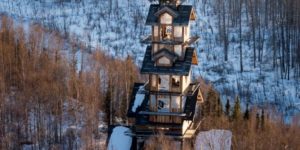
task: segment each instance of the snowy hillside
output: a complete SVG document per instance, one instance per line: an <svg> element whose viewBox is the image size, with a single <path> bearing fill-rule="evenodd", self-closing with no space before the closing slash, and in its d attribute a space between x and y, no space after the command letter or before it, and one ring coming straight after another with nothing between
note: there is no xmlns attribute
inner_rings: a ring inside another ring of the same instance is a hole
<svg viewBox="0 0 300 150"><path fill-rule="evenodd" d="M199 65L195 68L194 75L195 77L199 75L211 82L217 90L221 93L223 103L228 98L233 100L236 95L240 96L244 106L248 103L251 105L255 104L262 107L269 106L275 106L287 116L299 113L300 109L300 80L292 72L290 79L281 78L279 69L272 68L272 60L268 54L272 52L267 46L263 46L262 51L262 60L254 69L253 64L252 51L249 42L245 41L241 43L243 51L243 72L240 72L240 59L238 35L238 30L233 27L227 29L229 42L228 49L228 60L224 62L224 49L219 37L218 15L215 11L214 1L198 0L191 0L188 4L193 4L196 9L198 17L195 23L192 24L192 29L191 34L200 36L201 40L196 45L198 52ZM145 51L146 45L140 44L140 38L150 33L150 28L144 25L150 3L146 0L97 0L87 0L77 3L73 2L69 3L59 3L43 2L28 0L2 0L0 3L0 12L9 15L16 19L20 19L26 22L35 22L40 23L50 28L58 30L67 38L75 37L84 42L92 48L96 47L100 47L105 51L117 57L125 58L128 55L132 56L138 65L140 65ZM243 14L242 32L244 37L250 31L249 26L245 23L247 18ZM269 37L267 30L264 39Z"/></svg>

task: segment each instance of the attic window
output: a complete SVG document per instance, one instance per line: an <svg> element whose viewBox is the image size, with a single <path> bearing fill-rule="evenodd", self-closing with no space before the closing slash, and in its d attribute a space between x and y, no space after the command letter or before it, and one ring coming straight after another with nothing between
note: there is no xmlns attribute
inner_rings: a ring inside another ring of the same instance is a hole
<svg viewBox="0 0 300 150"><path fill-rule="evenodd" d="M162 24L172 24L172 16L170 14L166 13L165 13L161 15L160 22Z"/></svg>
<svg viewBox="0 0 300 150"><path fill-rule="evenodd" d="M158 60L158 65L170 65L171 63L170 59L168 59L168 58L164 56L159 59Z"/></svg>

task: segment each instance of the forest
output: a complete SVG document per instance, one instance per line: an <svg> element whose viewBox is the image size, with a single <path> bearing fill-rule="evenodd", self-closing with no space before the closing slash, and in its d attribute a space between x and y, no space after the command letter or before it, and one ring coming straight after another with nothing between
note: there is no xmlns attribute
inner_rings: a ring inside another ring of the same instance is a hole
<svg viewBox="0 0 300 150"><path fill-rule="evenodd" d="M77 71L76 55L71 55L69 59L61 49L66 45L65 41L58 32L48 30L38 25L32 25L27 33L22 26L15 27L13 20L1 15L0 46L1 51L0 58L0 84L0 149L20 149L25 145L30 145L34 144L33 149L54 148L61 144L69 149L77 149L81 148L85 149L94 148L96 142L95 137L99 136L98 124L104 124L109 121L111 116L125 119L130 90L134 81L138 80L139 76L136 67L132 62L130 57L124 60L117 59L105 54L99 49L94 51L90 54L86 53L85 59L89 60L81 63L82 71ZM87 49L75 40L66 44L74 51ZM75 139L80 136L80 143ZM116 122L113 118L111 123Z"/></svg>
<svg viewBox="0 0 300 150"><path fill-rule="evenodd" d="M284 1L278 0L216 0L217 4L214 9L218 19L217 24L219 31L220 42L222 43L224 50L224 60L227 61L230 41L239 44L238 48L240 56L240 70L242 73L244 69L243 64L243 50L245 51L243 45L247 45L252 52L251 56L253 69L261 65L267 65L266 62L273 66L271 68L280 70L280 77L286 79L293 77L299 78L300 54L300 46L299 42L300 36L300 0L288 0ZM230 38L229 34L235 32L236 36ZM206 0L203 3L203 8L205 8L206 3L210 3ZM272 62L268 61L269 58Z"/></svg>

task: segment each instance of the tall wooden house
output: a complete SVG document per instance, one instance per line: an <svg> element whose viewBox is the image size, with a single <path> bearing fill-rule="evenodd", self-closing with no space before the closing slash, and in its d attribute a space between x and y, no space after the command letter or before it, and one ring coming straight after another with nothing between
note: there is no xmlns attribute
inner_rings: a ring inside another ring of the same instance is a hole
<svg viewBox="0 0 300 150"><path fill-rule="evenodd" d="M143 142L146 138L162 131L165 135L170 136L180 140L193 137L195 132L194 117L197 103L201 103L203 99L200 91L200 87L199 83L191 81L192 65L198 65L196 48L190 46L199 39L198 37L190 35L190 27L191 21L194 21L196 16L194 9L191 5L183 5L181 0L149 0L154 3L151 4L146 22L152 29L152 34L141 41L143 43L148 44L140 73L148 75L149 79L148 83L136 83L132 93L132 99L129 106L128 115L131 119L133 124L134 134L137 140L138 145Z"/></svg>

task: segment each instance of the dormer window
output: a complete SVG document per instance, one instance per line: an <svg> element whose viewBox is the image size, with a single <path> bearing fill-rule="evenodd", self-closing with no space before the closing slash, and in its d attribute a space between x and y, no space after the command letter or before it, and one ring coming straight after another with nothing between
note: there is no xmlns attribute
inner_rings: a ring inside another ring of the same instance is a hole
<svg viewBox="0 0 300 150"><path fill-rule="evenodd" d="M162 57L158 59L158 65L170 65L171 63L170 59L169 59L166 57Z"/></svg>
<svg viewBox="0 0 300 150"><path fill-rule="evenodd" d="M156 62L157 67L158 66L164 66L168 67L172 66L174 62L178 59L178 55L177 55L165 48L163 48L153 55L152 59L155 63Z"/></svg>
<svg viewBox="0 0 300 150"><path fill-rule="evenodd" d="M173 18L170 14L166 13L165 13L161 15L160 18L160 24L172 24L173 20Z"/></svg>

